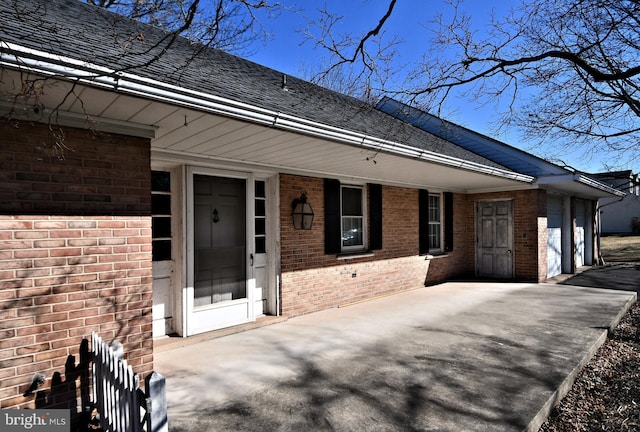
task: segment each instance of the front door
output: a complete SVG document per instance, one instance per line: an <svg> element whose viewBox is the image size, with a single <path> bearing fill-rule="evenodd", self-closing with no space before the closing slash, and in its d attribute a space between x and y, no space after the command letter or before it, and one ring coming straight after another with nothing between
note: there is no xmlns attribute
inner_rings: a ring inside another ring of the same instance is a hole
<svg viewBox="0 0 640 432"><path fill-rule="evenodd" d="M253 320L252 287L248 285L249 259L251 252L247 248L247 222L248 218L247 201L247 190L249 183L247 178L236 178L199 174L194 173L192 179L192 200L193 206L190 257L193 265L191 275L192 283L187 300L187 334L193 334L238 324Z"/></svg>
<svg viewBox="0 0 640 432"><path fill-rule="evenodd" d="M476 212L476 230L477 234L476 249L476 274L480 277L507 279L513 278L513 213L512 200L502 201L482 201L477 203Z"/></svg>

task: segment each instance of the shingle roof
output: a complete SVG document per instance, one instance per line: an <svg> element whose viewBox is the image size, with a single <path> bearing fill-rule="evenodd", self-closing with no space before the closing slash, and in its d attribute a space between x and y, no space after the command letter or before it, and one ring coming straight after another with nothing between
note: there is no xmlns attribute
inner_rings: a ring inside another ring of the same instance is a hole
<svg viewBox="0 0 640 432"><path fill-rule="evenodd" d="M116 70L121 70L174 85L351 131L364 133L373 137L389 140L436 153L493 167L505 168L496 162L392 117L355 99L293 77L287 77L286 91L283 87L283 73L212 48L203 47L184 38L178 38L166 52L162 53L167 34L159 29L75 0L5 0L0 3L0 40L50 53L73 58Z"/></svg>
<svg viewBox="0 0 640 432"><path fill-rule="evenodd" d="M536 177L567 174L568 170L558 165L542 159L534 155L502 142L433 115L416 107L412 107L390 98L383 98L376 107L381 110L441 138L496 162L514 171Z"/></svg>

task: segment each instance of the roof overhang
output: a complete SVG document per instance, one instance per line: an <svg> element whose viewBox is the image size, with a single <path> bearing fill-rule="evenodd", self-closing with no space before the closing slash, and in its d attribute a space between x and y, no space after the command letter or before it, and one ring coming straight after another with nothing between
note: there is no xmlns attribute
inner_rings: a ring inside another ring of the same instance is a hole
<svg viewBox="0 0 640 432"><path fill-rule="evenodd" d="M470 193L530 188L534 177L431 152L358 132L343 129L180 87L128 73L120 72L71 58L59 56L1 41L0 66L14 70L19 75L14 78L19 86L24 73L50 78L50 87L38 98L45 106L56 107L55 120L76 127L87 117L108 131L152 136L152 151L156 157L192 160L214 160L253 165L284 172L325 175ZM73 85L75 93L83 93L81 105L75 97L61 103ZM233 142L225 142L223 136L235 138ZM27 117L34 117L27 108Z"/></svg>
<svg viewBox="0 0 640 432"><path fill-rule="evenodd" d="M535 186L561 193L573 195L591 199L603 197L622 196L619 191L593 178L557 165L477 132L439 118L429 113L390 98L384 98L377 107L388 113L436 135L449 140L471 151L478 153L514 170L536 176Z"/></svg>
<svg viewBox="0 0 640 432"><path fill-rule="evenodd" d="M560 175L539 177L535 183L542 188L586 198L593 199L608 197L624 197L624 193L581 173L566 173L568 174Z"/></svg>

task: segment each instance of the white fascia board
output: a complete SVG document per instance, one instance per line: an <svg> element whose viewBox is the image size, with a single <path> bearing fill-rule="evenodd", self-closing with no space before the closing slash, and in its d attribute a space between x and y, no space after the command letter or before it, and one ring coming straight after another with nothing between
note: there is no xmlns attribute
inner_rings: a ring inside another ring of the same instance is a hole
<svg viewBox="0 0 640 432"><path fill-rule="evenodd" d="M80 82L84 84L180 106L191 108L210 113L219 114L264 125L316 136L374 150L445 165L530 184L534 181L535 177L503 169L472 162L401 144L396 142L370 137L365 134L338 128L220 97L161 82L156 80L118 71L68 57L55 55L6 42L0 42L7 50L0 54L0 64L17 69L52 77Z"/></svg>
<svg viewBox="0 0 640 432"><path fill-rule="evenodd" d="M626 194L625 193L598 181L588 176L577 173L575 176L577 181L581 183L594 188L615 196L622 197Z"/></svg>
<svg viewBox="0 0 640 432"><path fill-rule="evenodd" d="M596 190L600 192L615 196L623 196L624 193L613 188L590 177L577 173L569 173L562 175L546 176L537 178L536 184L541 185L546 185L555 186L562 190L562 185L569 185L572 183L576 183Z"/></svg>

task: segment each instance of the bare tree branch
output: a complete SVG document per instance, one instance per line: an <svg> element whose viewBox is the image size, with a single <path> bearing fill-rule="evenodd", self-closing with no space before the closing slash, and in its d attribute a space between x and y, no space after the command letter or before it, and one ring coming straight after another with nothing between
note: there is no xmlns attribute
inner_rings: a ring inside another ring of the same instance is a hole
<svg viewBox="0 0 640 432"><path fill-rule="evenodd" d="M640 64L640 2L636 0L572 0L560 2L541 0L522 0L521 7L498 19L492 16L486 27L477 29L471 16L464 12L462 0L450 0L448 13L437 15L428 27L434 34L421 59L416 62L407 82L400 88L379 88L378 92L436 112L463 97L484 108L487 103L502 103L501 125L517 125L530 137L539 142L548 142L589 151L616 152L615 156L629 160L640 160ZM371 32L348 44L346 38L334 40L333 20L324 19L324 33L315 39L333 57L327 71L346 63L359 63L374 74L381 62L369 60L375 56L368 42L370 34L380 35L384 39L383 27L388 21L395 2L389 2L388 12Z"/></svg>

